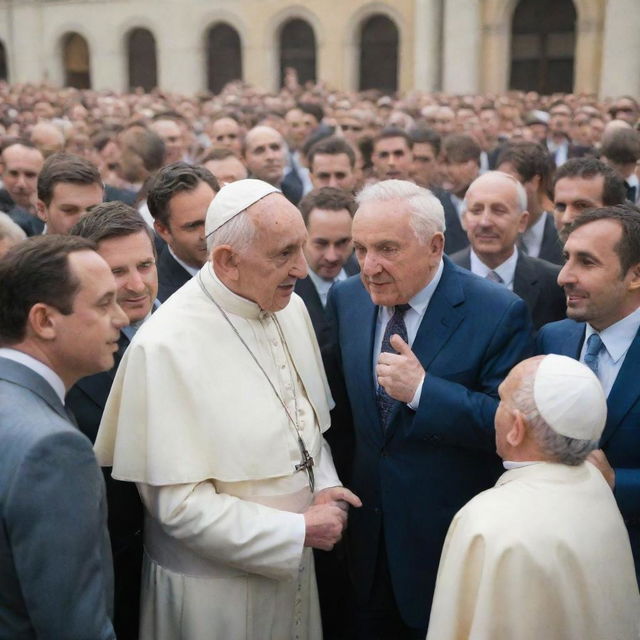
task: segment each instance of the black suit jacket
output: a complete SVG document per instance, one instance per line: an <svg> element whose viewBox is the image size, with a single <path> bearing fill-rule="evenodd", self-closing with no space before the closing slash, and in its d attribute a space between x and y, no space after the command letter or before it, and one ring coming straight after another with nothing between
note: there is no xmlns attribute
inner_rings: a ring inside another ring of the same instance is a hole
<svg viewBox="0 0 640 640"><path fill-rule="evenodd" d="M192 277L173 257L169 251L168 247L166 244L160 252L157 262L158 278L159 285L157 299L163 302Z"/></svg>
<svg viewBox="0 0 640 640"><path fill-rule="evenodd" d="M563 247L556 228L554 218L552 212L547 212L543 233L543 238L538 258L542 259L554 264L561 265L564 263L563 254Z"/></svg>
<svg viewBox="0 0 640 640"><path fill-rule="evenodd" d="M103 468L107 492L108 518L108 526L112 549L114 569L114 629L119 640L135 640L138 636L139 612L139 599L142 557L143 508L135 484L116 480L111 477L111 468ZM120 361L130 342L125 334L121 332L114 367L110 370L80 379L69 391L66 397L66 403L75 415L80 430L94 443L104 408Z"/></svg>
<svg viewBox="0 0 640 640"><path fill-rule="evenodd" d="M469 243L467 235L461 224L457 210L448 192L439 188L435 188L431 191L440 201L444 209L446 230L445 233L445 254L450 255L467 247Z"/></svg>
<svg viewBox="0 0 640 640"><path fill-rule="evenodd" d="M325 309L322 304L320 297L311 278L308 275L306 278L297 280L295 287L295 292L302 298L309 313L316 336L321 349L327 345L329 337L329 324ZM347 275L352 276L360 272L359 266L353 254L352 254L345 264L344 268Z"/></svg>
<svg viewBox="0 0 640 640"><path fill-rule="evenodd" d="M560 267L540 259L531 257L519 252L514 278L513 292L525 301L530 312L535 330L537 330L545 324L566 318L566 300L563 290L556 282ZM469 247L449 257L453 262L466 269L471 270L470 255L471 248Z"/></svg>

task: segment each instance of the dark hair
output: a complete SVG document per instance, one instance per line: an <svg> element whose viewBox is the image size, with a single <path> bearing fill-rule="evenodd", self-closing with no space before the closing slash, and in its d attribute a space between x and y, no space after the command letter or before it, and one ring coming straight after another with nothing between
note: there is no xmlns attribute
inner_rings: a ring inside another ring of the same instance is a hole
<svg viewBox="0 0 640 640"><path fill-rule="evenodd" d="M635 164L640 157L640 134L634 129L625 127L611 131L603 137L601 148L601 156L616 164Z"/></svg>
<svg viewBox="0 0 640 640"><path fill-rule="evenodd" d="M313 209L319 209L333 211L338 211L346 209L353 218L357 205L354 197L340 189L329 187L323 187L311 191L302 199L298 206L306 226L308 225L308 219L310 214Z"/></svg>
<svg viewBox="0 0 640 640"><path fill-rule="evenodd" d="M384 127L373 139L373 148L375 151L375 146L380 140L394 138L403 138L410 150L413 146L413 142L407 132L402 129L398 127Z"/></svg>
<svg viewBox="0 0 640 640"><path fill-rule="evenodd" d="M590 223L601 220L611 220L620 224L622 230L621 239L614 248L619 258L621 269L621 278L623 278L630 268L640 262L640 208L633 205L621 204L620 205L597 208L588 210L578 215L568 228L569 235L578 228Z"/></svg>
<svg viewBox="0 0 640 640"><path fill-rule="evenodd" d="M599 176L603 176L604 180L602 201L604 206L612 206L622 204L626 201L626 191L624 182L612 168L603 162L593 157L571 158L557 169L554 177L553 184L554 189L559 180L565 178L574 178L591 179Z"/></svg>
<svg viewBox="0 0 640 640"><path fill-rule="evenodd" d="M126 136L126 146L136 153L142 160L145 170L150 173L153 173L163 166L165 151L165 145L161 137L153 131L140 124L136 124L129 127L121 133L122 137Z"/></svg>
<svg viewBox="0 0 640 640"><path fill-rule="evenodd" d="M300 102L297 104L297 108L304 113L313 116L320 125L324 117L324 111L321 105L313 102Z"/></svg>
<svg viewBox="0 0 640 640"><path fill-rule="evenodd" d="M411 139L413 144L429 144L433 149L434 155L438 156L441 148L441 136L435 131L427 127L415 127L410 130L408 134Z"/></svg>
<svg viewBox="0 0 640 640"><path fill-rule="evenodd" d="M4 139L0 145L0 155L7 149L13 146L18 145L31 149L38 150L34 143L32 143L29 139L23 138L12 137Z"/></svg>
<svg viewBox="0 0 640 640"><path fill-rule="evenodd" d="M148 185L149 189L147 199L149 210L153 218L165 226L169 226L170 220L170 201L178 193L185 191L192 191L197 188L199 184L203 182L209 185L214 192L218 192L220 188L218 181L210 171L202 166L193 165L183 162L176 162L164 167L153 176Z"/></svg>
<svg viewBox="0 0 640 640"><path fill-rule="evenodd" d="M79 185L91 185L96 184L103 188L103 182L97 167L89 161L80 156L63 152L52 154L45 162L37 180L37 197L48 206L51 202L56 184L61 183L69 183Z"/></svg>
<svg viewBox="0 0 640 640"><path fill-rule="evenodd" d="M64 315L72 314L74 299L81 283L69 268L68 255L74 252L97 249L95 243L87 239L61 235L32 236L10 249L0 262L0 344L9 345L21 342L25 338L28 315L32 307L38 303L43 303L55 308Z"/></svg>
<svg viewBox="0 0 640 640"><path fill-rule="evenodd" d="M467 162L473 160L480 164L481 149L475 139L468 135L464 134L450 134L443 139L443 152L447 161L457 163Z"/></svg>
<svg viewBox="0 0 640 640"><path fill-rule="evenodd" d="M212 160L216 161L219 160L224 160L230 157L237 157L235 153L228 148L224 147L211 147L202 155L199 161L201 165ZM240 162L242 161L238 159Z"/></svg>
<svg viewBox="0 0 640 640"><path fill-rule="evenodd" d="M315 143L311 148L307 156L307 163L310 171L312 172L314 158L317 154L334 155L346 154L348 158L351 168L355 167L356 158L354 150L348 142L343 138L332 136L323 139Z"/></svg>
<svg viewBox="0 0 640 640"><path fill-rule="evenodd" d="M527 141L508 143L500 152L496 165L497 169L505 162L512 165L524 182L528 182L536 176L540 176L541 186L548 197L552 197L551 186L552 177L555 165L547 149L543 145Z"/></svg>

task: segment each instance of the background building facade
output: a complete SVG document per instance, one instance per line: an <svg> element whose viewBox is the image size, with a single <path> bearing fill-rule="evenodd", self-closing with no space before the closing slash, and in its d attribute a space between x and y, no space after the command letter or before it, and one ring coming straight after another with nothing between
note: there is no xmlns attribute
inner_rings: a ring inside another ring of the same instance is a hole
<svg viewBox="0 0 640 640"><path fill-rule="evenodd" d="M239 78L270 91L280 87L285 67L295 67L301 80L321 80L337 90L377 88L386 92L416 90L456 93L499 93L511 88L544 92L567 91L594 93L604 97L626 93L640 95L640 0L395 0L388 2L361 0L107 0L0 0L0 77L13 83L45 81L55 85L122 91L138 86L187 93L209 90L218 92L227 81Z"/></svg>

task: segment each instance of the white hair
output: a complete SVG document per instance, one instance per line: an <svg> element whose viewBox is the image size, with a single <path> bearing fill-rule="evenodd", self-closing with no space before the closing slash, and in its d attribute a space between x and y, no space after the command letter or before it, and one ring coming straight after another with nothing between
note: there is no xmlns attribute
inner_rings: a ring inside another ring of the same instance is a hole
<svg viewBox="0 0 640 640"><path fill-rule="evenodd" d="M507 173L500 171L487 171L472 182L467 191L467 193L477 181L481 180L486 176L498 175L499 176L504 177L511 181L515 187L516 193L516 202L518 209L518 213L521 213L527 210L527 194L522 183L513 176ZM467 210L467 200L465 195L463 203L463 212Z"/></svg>
<svg viewBox="0 0 640 640"><path fill-rule="evenodd" d="M410 224L420 244L426 244L435 232L445 232L445 222L443 206L437 198L428 190L409 181L393 179L374 183L363 188L355 198L359 206L371 202L402 200L406 201L410 209Z"/></svg>
<svg viewBox="0 0 640 640"><path fill-rule="evenodd" d="M241 252L247 249L254 239L256 232L255 224L247 213L246 209L223 224L210 235L207 237L207 249L209 253L216 247L222 245L229 245L237 252Z"/></svg>
<svg viewBox="0 0 640 640"><path fill-rule="evenodd" d="M523 415L532 436L543 454L548 460L572 466L581 464L591 451L598 448L599 440L577 439L562 435L553 430L543 418L537 408L534 397L534 382L539 362L537 366L528 368L523 374L519 385L511 399L514 405Z"/></svg>

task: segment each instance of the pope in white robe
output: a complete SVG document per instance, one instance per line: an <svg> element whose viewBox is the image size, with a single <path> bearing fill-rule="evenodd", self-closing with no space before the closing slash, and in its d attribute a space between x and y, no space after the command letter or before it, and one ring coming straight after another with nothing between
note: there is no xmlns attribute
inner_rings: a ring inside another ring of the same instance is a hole
<svg viewBox="0 0 640 640"><path fill-rule="evenodd" d="M430 619L427 640L628 640L640 638L640 600L628 535L610 487L598 469L587 461L578 464L547 460L550 439L539 430L533 436L529 422L535 410L551 430L578 443L578 456L587 457L589 446L580 449L580 442L597 444L606 416L606 402L596 377L583 365L562 355L527 360L516 367L500 388L501 404L496 415L496 436L499 454L511 461L495 487L476 496L456 514L445 539ZM517 385L528 375L533 391L533 412ZM552 447L561 452L564 443L558 439Z"/></svg>
<svg viewBox="0 0 640 640"><path fill-rule="evenodd" d="M253 212L256 230L246 263L243 253L214 247L212 261L167 301L137 333L118 370L95 446L100 463L113 466L114 478L136 482L145 508L145 549L141 610L141 639L146 640L254 639L322 638L311 546L325 547L313 540L313 527L307 519L310 506L326 540L336 542L346 519L344 500L358 506L358 499L340 485L323 432L328 428L331 399L313 329L303 302L292 293L293 283L307 269L300 260L304 226L298 212L273 187L252 179L224 187L209 208L206 229L214 232L241 213ZM302 448L313 458L313 492L309 470L295 467L303 462ZM222 279L245 294L235 293Z"/></svg>

